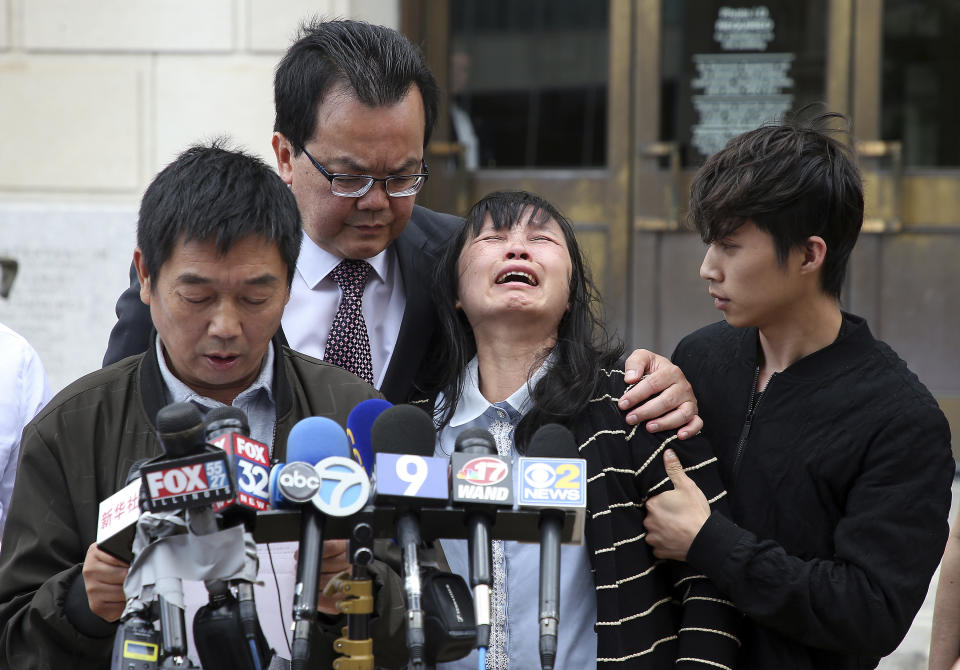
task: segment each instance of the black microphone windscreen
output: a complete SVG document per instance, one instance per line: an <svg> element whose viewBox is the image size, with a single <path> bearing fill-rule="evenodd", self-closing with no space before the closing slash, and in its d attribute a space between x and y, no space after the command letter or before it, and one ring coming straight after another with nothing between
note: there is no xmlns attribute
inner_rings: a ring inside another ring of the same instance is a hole
<svg viewBox="0 0 960 670"><path fill-rule="evenodd" d="M176 402L168 405L160 409L157 414L157 432L165 453L170 457L177 457L197 451L204 442L204 427L203 418L198 408L190 402Z"/></svg>
<svg viewBox="0 0 960 670"><path fill-rule="evenodd" d="M530 457L541 458L571 458L575 459L581 457L574 437L570 431L565 427L555 423L549 423L538 428L531 439L526 455Z"/></svg>
<svg viewBox="0 0 960 670"><path fill-rule="evenodd" d="M497 450L496 443L493 437L488 431L481 428L468 428L461 432L457 437L455 441L455 452L483 454L496 454Z"/></svg>
<svg viewBox="0 0 960 670"><path fill-rule="evenodd" d="M390 407L379 414L373 423L370 436L374 453L387 453L408 454L428 457L434 454L436 435L433 422L428 414L422 410L411 405L400 404Z"/></svg>
<svg viewBox="0 0 960 670"><path fill-rule="evenodd" d="M238 432L248 435L250 431L247 417L244 411L238 407L230 406L222 406L210 410L203 418L207 434L210 434L225 428L236 428Z"/></svg>

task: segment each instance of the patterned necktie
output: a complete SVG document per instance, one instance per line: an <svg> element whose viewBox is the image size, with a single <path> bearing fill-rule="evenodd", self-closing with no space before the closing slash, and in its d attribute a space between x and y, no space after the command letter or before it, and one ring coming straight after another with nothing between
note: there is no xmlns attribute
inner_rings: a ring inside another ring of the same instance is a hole
<svg viewBox="0 0 960 670"><path fill-rule="evenodd" d="M491 560L493 571L493 587L491 591L491 618L490 641L486 661L486 670L505 670L510 667L507 652L507 603L504 541L494 539L491 544ZM503 420L495 420L488 429L496 443L498 455L508 460L512 460L512 449L514 426ZM508 418L504 410L497 408L497 417Z"/></svg>
<svg viewBox="0 0 960 670"><path fill-rule="evenodd" d="M330 330L324 354L324 360L350 371L373 385L371 352L367 328L361 311L362 297L368 275L372 268L365 260L344 259L329 274L341 288L342 298Z"/></svg>

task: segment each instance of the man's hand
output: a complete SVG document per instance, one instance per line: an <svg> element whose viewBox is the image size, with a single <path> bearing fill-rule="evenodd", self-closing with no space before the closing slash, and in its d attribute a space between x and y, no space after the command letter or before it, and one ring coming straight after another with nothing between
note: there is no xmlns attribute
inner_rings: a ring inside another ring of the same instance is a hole
<svg viewBox="0 0 960 670"><path fill-rule="evenodd" d="M326 614L335 615L340 614L335 604L346 596L338 590L336 582L327 590L328 583L343 572L350 573L351 569L347 553L348 545L347 540L328 540L323 543L321 569L318 598L318 611Z"/></svg>
<svg viewBox="0 0 960 670"><path fill-rule="evenodd" d="M647 421L646 429L650 432L679 429L678 436L681 440L697 435L703 427L703 422L697 414L697 403L692 387L678 367L665 358L647 350L637 349L629 356L625 365L625 383L635 385L622 396L618 404L620 410L631 410L626 417L627 424L634 425Z"/></svg>
<svg viewBox="0 0 960 670"><path fill-rule="evenodd" d="M664 463L666 471L674 486L674 490L661 493L647 500L646 507L647 513L643 523L647 531L646 541L653 549L654 556L658 558L685 561L690 546L710 514L709 505L704 495L695 483L686 475L678 458L672 449L666 449L664 453Z"/></svg>
<svg viewBox="0 0 960 670"><path fill-rule="evenodd" d="M329 615L340 615L335 603L346 597L339 590L336 578L345 572L349 575L351 568L347 554L348 544L346 540L325 540L322 547L321 570L319 577L317 600L317 611ZM298 549L294 554L294 560L300 560Z"/></svg>
<svg viewBox="0 0 960 670"><path fill-rule="evenodd" d="M122 614L126 604L126 597L123 590L123 584L129 568L128 564L99 549L94 541L88 548L82 569L83 577L90 610L99 617L110 622L118 620Z"/></svg>

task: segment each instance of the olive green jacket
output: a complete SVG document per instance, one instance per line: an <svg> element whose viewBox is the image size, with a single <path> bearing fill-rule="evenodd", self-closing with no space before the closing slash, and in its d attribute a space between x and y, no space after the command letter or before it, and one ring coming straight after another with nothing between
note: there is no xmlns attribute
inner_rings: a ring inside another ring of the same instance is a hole
<svg viewBox="0 0 960 670"><path fill-rule="evenodd" d="M169 402L153 346L145 354L129 357L77 380L59 393L24 430L17 480L0 551L0 666L6 670L61 668L76 670L109 668L116 623L107 623L89 611L80 571L88 548L96 539L99 502L121 488L133 463L162 453L154 422L157 411ZM367 383L344 370L276 344L273 396L278 410L274 434L274 459L284 460L287 437L295 422L310 416L326 416L345 426L349 412L359 402L380 395ZM403 593L398 577L375 560L374 569L380 594L370 628L385 660L403 656ZM311 655L327 655L336 627L319 625ZM329 660L310 665L329 668Z"/></svg>

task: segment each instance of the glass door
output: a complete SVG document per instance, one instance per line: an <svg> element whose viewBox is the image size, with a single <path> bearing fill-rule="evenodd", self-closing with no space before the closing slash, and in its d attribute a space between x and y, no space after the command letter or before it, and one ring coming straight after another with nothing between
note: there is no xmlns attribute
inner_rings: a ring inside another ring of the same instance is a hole
<svg viewBox="0 0 960 670"><path fill-rule="evenodd" d="M653 0L637 4L634 72L639 76L633 101L638 117L634 178L635 212L632 223L634 258L633 293L635 297L633 327L639 341L648 342L652 348L669 353L682 336L718 318L698 272L704 249L698 237L686 231L683 220L692 176L705 159L723 146L730 138L805 105L827 99L827 0L743 2L728 0Z"/></svg>

